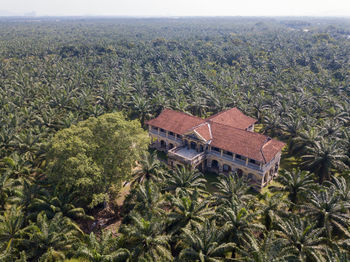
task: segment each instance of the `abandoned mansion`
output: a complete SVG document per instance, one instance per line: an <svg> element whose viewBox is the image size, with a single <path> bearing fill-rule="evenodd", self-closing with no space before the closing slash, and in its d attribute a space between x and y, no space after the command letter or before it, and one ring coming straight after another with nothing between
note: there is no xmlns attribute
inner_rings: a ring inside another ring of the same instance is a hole
<svg viewBox="0 0 350 262"><path fill-rule="evenodd" d="M167 152L168 158L168 164L172 167L183 165L187 165L198 168L202 171L210 170L219 173L224 173L235 171L240 176L245 176L253 184L258 187L263 187L277 175L281 156L281 150L285 145L284 143L253 131L256 120L243 114L238 108L232 108L221 112L206 119L199 118L182 112L166 109L156 118L147 122L149 129L149 133L152 139L152 147Z"/></svg>

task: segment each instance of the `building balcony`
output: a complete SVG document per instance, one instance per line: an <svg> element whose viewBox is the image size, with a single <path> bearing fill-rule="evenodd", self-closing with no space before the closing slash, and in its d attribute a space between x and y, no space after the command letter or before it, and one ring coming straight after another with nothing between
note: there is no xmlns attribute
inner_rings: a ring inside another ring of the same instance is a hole
<svg viewBox="0 0 350 262"><path fill-rule="evenodd" d="M168 157L189 165L194 166L198 165L205 157L205 152L196 152L198 151L191 149L186 148L188 147L177 147L168 151Z"/></svg>
<svg viewBox="0 0 350 262"><path fill-rule="evenodd" d="M233 158L232 156L225 154L224 154L221 156L220 152L214 151L210 151L210 154L214 155L218 157L231 162L236 165L243 166L254 170L261 171L264 169L261 169L259 165L258 165L251 163L248 162L248 165L246 165L246 162L247 161L236 158Z"/></svg>
<svg viewBox="0 0 350 262"><path fill-rule="evenodd" d="M170 139L176 141L176 140L175 136L171 135L168 134L168 139Z"/></svg>
<svg viewBox="0 0 350 262"><path fill-rule="evenodd" d="M159 134L157 130L155 130L151 129L149 132L150 134L161 137L167 138L174 141L180 142L183 140L178 138L176 140L175 136L167 134L169 135L167 136L165 132L163 132L159 131Z"/></svg>

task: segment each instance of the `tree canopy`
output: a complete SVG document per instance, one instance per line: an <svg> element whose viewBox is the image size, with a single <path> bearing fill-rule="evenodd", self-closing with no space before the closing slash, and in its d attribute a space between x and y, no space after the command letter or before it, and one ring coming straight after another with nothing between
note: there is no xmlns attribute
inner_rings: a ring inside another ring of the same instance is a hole
<svg viewBox="0 0 350 262"><path fill-rule="evenodd" d="M68 128L61 130L55 134L51 141L50 145L48 163L49 180L56 184L59 188L72 188L80 192L92 206L98 204L106 198L108 189L113 185L119 187L122 182L130 178L137 161L147 148L149 140L146 132L142 128L138 120L129 121L120 113L109 113L96 118L92 117Z"/></svg>

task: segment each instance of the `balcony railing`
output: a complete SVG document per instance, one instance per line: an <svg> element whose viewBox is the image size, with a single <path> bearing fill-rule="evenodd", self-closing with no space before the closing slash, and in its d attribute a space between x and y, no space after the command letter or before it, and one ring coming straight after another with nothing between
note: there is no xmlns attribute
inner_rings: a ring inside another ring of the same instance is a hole
<svg viewBox="0 0 350 262"><path fill-rule="evenodd" d="M205 157L205 152L195 152L197 151L190 149L185 148L187 147L177 147L168 151L168 155L169 157L177 160L187 164L194 165L194 166L201 162Z"/></svg>
<svg viewBox="0 0 350 262"><path fill-rule="evenodd" d="M220 152L214 151L210 151L210 154L220 157L233 163L237 165L244 166L248 167L249 168L259 171L264 170L259 167L261 166L252 163L248 163L248 165L246 166L246 162L247 161L236 158L233 158L232 156L225 154L224 154L221 156Z"/></svg>
<svg viewBox="0 0 350 262"><path fill-rule="evenodd" d="M259 165L253 164L252 163L248 163L248 168L250 168L256 170L262 170Z"/></svg>
<svg viewBox="0 0 350 262"><path fill-rule="evenodd" d="M175 136L167 134L169 135L167 136L166 137L166 133L161 131L159 131L159 134L157 130L155 130L151 129L150 132L151 134L163 137L179 142L183 141L182 140L178 138L176 140Z"/></svg>
<svg viewBox="0 0 350 262"><path fill-rule="evenodd" d="M176 140L175 136L171 135L168 134L168 138L172 140Z"/></svg>

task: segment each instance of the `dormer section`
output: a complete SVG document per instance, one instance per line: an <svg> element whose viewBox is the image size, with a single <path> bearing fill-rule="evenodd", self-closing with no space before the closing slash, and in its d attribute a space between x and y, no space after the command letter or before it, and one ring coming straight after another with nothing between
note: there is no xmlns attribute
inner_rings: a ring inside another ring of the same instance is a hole
<svg viewBox="0 0 350 262"><path fill-rule="evenodd" d="M209 144L212 139L212 136L210 124L208 123L203 123L197 126L196 126L185 133L185 135L199 140L207 144L208 142Z"/></svg>

